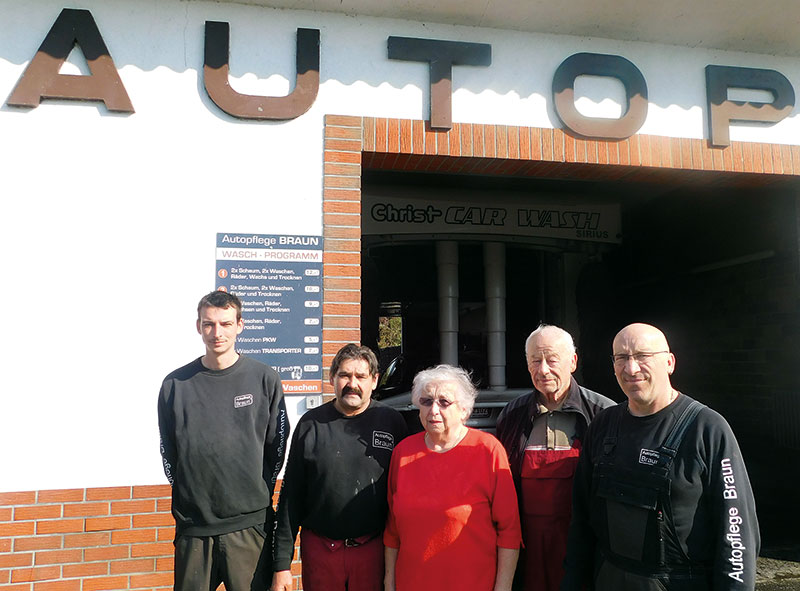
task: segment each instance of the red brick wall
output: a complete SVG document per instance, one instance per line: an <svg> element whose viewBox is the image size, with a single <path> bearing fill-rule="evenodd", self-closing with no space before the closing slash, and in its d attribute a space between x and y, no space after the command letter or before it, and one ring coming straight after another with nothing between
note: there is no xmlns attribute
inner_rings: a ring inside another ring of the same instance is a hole
<svg viewBox="0 0 800 591"><path fill-rule="evenodd" d="M593 140L575 138L562 130L486 124L454 123L450 131L431 130L426 121L363 117L327 117L326 133L340 124L354 125L359 120L362 126L363 147L369 167L433 172L454 173L531 175L563 178L565 171L570 178L580 178L580 171L592 171L590 177L609 179L624 177L634 168L656 168L680 170L787 175L800 175L800 146L794 146L734 141L725 148L711 147L706 140L657 136L638 134L621 141ZM561 164L581 164L594 166L564 168ZM340 148L326 145L326 151Z"/></svg>
<svg viewBox="0 0 800 591"><path fill-rule="evenodd" d="M165 485L0 493L0 589L11 591L90 591L108 589L171 589L172 583L174 522L170 513L170 487Z"/></svg>
<svg viewBox="0 0 800 591"><path fill-rule="evenodd" d="M362 118L328 115L326 119L324 146L323 206L323 233L324 243L323 266L323 367L327 368L338 350L348 342L360 342L361 288L361 182ZM323 381L324 391L329 397L333 391L328 381L326 368Z"/></svg>
<svg viewBox="0 0 800 591"><path fill-rule="evenodd" d="M170 511L170 485L142 486L57 490L0 493L0 589L4 591L28 591L171 590L173 583L173 553L174 521ZM300 562L296 559L291 566L296 589L301 591ZM274 501L280 487L279 480Z"/></svg>

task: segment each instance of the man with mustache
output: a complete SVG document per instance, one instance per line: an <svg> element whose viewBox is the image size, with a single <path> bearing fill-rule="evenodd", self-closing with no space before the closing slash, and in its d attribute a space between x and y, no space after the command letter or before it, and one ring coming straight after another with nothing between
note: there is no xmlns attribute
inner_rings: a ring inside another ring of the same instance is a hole
<svg viewBox="0 0 800 591"><path fill-rule="evenodd" d="M387 473L393 448L406 434L406 424L398 411L370 398L378 380L378 363L375 354L368 348L350 343L343 347L333 359L328 376L335 392L335 399L304 414L298 422L292 441L280 496L273 554L274 575L271 591L291 591L294 587L290 568L298 529L303 528L300 535L303 587L306 591L382 591L384 575L384 549L381 536L387 516Z"/></svg>

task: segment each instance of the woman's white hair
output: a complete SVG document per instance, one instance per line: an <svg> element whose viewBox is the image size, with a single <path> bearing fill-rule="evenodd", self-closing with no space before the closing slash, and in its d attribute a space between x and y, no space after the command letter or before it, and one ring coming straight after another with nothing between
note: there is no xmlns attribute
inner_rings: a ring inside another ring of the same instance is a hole
<svg viewBox="0 0 800 591"><path fill-rule="evenodd" d="M470 416L478 393L469 373L462 368L445 364L441 364L417 373L413 381L412 390L412 404L418 407L421 396L428 391L429 387L452 382L456 386L455 395L460 408L466 411L466 417Z"/></svg>

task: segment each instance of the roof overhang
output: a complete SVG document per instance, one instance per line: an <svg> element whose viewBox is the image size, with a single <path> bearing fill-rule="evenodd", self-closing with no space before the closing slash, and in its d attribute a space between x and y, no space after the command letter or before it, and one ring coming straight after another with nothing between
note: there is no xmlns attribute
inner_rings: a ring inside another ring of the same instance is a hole
<svg viewBox="0 0 800 591"><path fill-rule="evenodd" d="M419 21L611 39L626 41L648 42L785 56L800 56L800 5L794 0L675 0L656 2L637 0L568 0L561 2L542 0L389 0L222 0L254 5Z"/></svg>

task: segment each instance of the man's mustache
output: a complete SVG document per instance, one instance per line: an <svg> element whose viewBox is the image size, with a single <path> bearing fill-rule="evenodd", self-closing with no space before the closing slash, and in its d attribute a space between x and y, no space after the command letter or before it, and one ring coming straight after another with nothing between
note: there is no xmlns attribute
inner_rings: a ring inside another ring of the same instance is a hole
<svg viewBox="0 0 800 591"><path fill-rule="evenodd" d="M359 388L354 388L349 386L345 386L342 391L342 394L345 395L352 393L359 394L357 395L362 395L363 393L361 389Z"/></svg>

